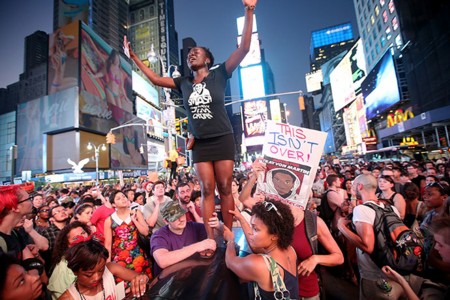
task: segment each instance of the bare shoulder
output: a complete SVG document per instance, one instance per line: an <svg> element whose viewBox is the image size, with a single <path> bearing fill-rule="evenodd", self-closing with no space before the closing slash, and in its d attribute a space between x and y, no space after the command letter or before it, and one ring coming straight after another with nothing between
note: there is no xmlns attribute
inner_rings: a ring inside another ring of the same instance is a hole
<svg viewBox="0 0 450 300"><path fill-rule="evenodd" d="M57 299L60 300L74 300L72 296L68 290L67 290Z"/></svg>

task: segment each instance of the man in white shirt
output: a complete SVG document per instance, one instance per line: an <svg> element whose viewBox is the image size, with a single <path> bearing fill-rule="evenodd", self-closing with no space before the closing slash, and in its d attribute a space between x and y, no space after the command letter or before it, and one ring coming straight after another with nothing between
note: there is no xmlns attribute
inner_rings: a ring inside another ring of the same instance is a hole
<svg viewBox="0 0 450 300"><path fill-rule="evenodd" d="M339 219L338 228L343 235L352 243L357 247L357 260L361 278L360 285L360 299L397 299L404 297L402 287L397 283L389 279L383 274L381 270L372 260L370 256L374 250L375 246L375 235L373 226L376 216L376 212L371 208L365 205L358 205L353 210L353 216L352 221L356 229L356 233L347 226L351 221L345 218ZM373 176L369 174L358 176L354 181L352 187L358 198L362 199L363 203L372 203L381 207L384 207L383 203L379 202L376 196L377 183L377 179ZM400 216L398 210L394 207L392 207L395 213Z"/></svg>

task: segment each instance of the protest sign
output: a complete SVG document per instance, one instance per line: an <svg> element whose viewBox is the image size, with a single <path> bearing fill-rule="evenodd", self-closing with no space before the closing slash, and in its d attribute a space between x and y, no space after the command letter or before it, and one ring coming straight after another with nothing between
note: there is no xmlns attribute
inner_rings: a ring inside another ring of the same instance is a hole
<svg viewBox="0 0 450 300"><path fill-rule="evenodd" d="M282 201L286 201L291 204L305 208L311 191L311 189L323 150L327 134L323 132L272 121L268 119L266 126L265 141L263 147L263 157L262 162L265 163L266 168L264 173L259 174L258 179L258 188L265 193L267 197Z"/></svg>

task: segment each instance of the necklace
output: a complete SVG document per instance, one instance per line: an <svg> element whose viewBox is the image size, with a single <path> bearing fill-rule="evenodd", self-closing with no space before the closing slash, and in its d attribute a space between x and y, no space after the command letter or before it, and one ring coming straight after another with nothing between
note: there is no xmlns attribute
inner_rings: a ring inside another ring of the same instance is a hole
<svg viewBox="0 0 450 300"><path fill-rule="evenodd" d="M86 300L86 298L80 291L78 286L78 282L76 282L75 285L75 287L78 293L81 300ZM105 291L103 283L103 280L102 283L102 292L103 300L105 300ZM96 296L98 293L95 295Z"/></svg>

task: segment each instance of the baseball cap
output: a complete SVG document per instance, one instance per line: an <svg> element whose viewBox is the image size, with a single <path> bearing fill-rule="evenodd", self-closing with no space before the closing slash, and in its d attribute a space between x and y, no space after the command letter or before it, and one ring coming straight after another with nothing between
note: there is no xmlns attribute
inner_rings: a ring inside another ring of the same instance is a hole
<svg viewBox="0 0 450 300"><path fill-rule="evenodd" d="M163 218L169 222L173 222L175 221L187 212L184 208L182 208L178 202L179 201L170 201L165 203L161 209L161 213Z"/></svg>

